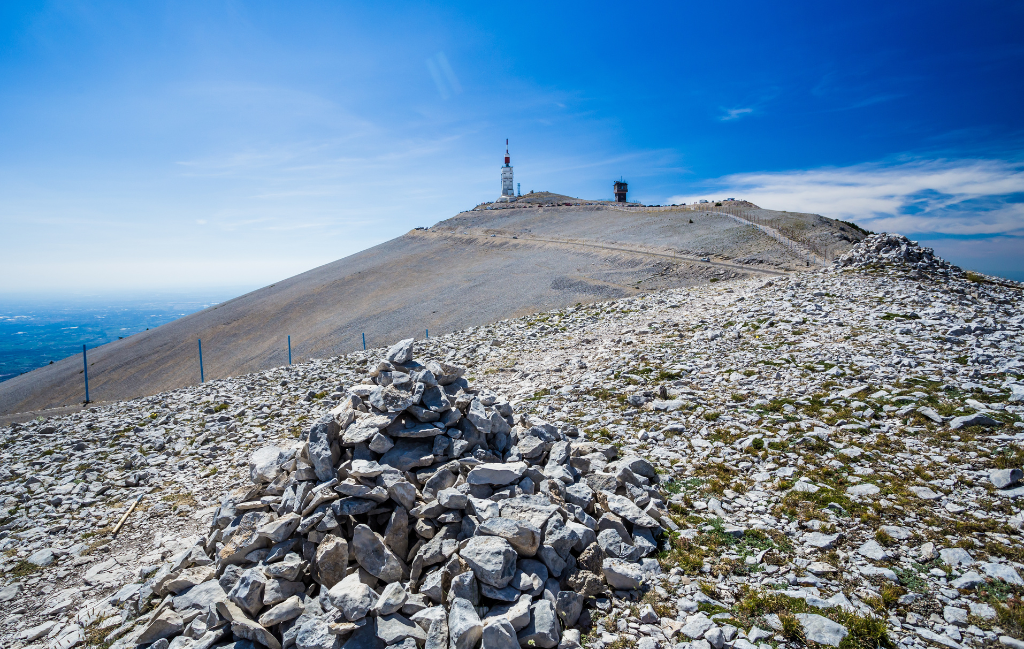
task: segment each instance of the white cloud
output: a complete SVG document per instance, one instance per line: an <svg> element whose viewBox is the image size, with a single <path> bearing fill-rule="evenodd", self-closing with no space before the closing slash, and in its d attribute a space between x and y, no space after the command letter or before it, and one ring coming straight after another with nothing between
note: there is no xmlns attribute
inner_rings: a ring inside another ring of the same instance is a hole
<svg viewBox="0 0 1024 649"><path fill-rule="evenodd" d="M742 198L766 208L815 213L834 218L854 221L871 230L960 236L1009 235L1024 236L1024 204L1010 195L1024 193L1024 168L1019 164L988 160L935 160L885 164L865 164L846 167L767 173L738 174L722 177L709 186L715 195ZM712 196L679 196L666 199L671 203L687 202Z"/></svg>
<svg viewBox="0 0 1024 649"><path fill-rule="evenodd" d="M443 100L447 100L451 94L457 95L462 93L462 87L447 58L443 52L439 52L426 60L426 64L440 96Z"/></svg>
<svg viewBox="0 0 1024 649"><path fill-rule="evenodd" d="M755 110L751 107L746 107L744 108L724 109L725 114L720 117L720 121L730 121L738 119L744 116L752 114Z"/></svg>

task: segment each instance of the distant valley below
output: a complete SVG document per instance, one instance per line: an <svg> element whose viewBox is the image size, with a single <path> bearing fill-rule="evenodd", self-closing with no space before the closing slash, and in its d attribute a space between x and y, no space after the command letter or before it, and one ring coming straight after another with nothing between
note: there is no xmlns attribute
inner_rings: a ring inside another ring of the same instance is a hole
<svg viewBox="0 0 1024 649"><path fill-rule="evenodd" d="M216 304L234 294L220 295L181 296L177 295L139 297L51 298L35 300L0 298L0 382L79 353L84 343L90 349L161 325Z"/></svg>

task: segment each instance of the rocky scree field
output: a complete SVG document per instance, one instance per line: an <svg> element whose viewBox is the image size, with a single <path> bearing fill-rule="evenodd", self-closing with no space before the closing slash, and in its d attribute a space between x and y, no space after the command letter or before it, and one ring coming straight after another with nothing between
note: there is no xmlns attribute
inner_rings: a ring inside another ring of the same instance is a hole
<svg viewBox="0 0 1024 649"><path fill-rule="evenodd" d="M0 631L8 647L328 647L546 647L741 649L810 645L849 647L1024 647L1021 514L1024 414L1021 284L961 271L899 235L872 235L822 272L669 291L533 315L430 339L277 369L2 429ZM142 496L117 537L111 526Z"/></svg>

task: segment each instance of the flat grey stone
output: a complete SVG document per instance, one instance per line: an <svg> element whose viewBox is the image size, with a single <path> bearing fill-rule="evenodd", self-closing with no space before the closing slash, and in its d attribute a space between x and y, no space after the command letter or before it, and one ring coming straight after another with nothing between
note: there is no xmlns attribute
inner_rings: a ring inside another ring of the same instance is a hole
<svg viewBox="0 0 1024 649"><path fill-rule="evenodd" d="M939 551L939 555L942 561L948 565L956 567L972 565L975 561L971 555L963 548L953 547L955 548L945 548Z"/></svg>
<svg viewBox="0 0 1024 649"><path fill-rule="evenodd" d="M354 529L351 545L352 553L359 564L369 573L386 582L391 582L401 580L403 575L403 566L401 561L386 545L382 537L365 525L361 524Z"/></svg>
<svg viewBox="0 0 1024 649"><path fill-rule="evenodd" d="M284 601L274 606L260 615L258 622L262 627L270 627L298 617L303 613L304 607L298 596L292 596Z"/></svg>
<svg viewBox="0 0 1024 649"><path fill-rule="evenodd" d="M385 354L384 359L393 364L399 365L407 363L413 360L415 339L409 338L400 341L391 346Z"/></svg>
<svg viewBox="0 0 1024 649"><path fill-rule="evenodd" d="M871 483L863 483L848 487L846 490L846 494L857 496L866 496L878 494L881 490L878 486Z"/></svg>
<svg viewBox="0 0 1024 649"><path fill-rule="evenodd" d="M984 603L968 602L968 604L971 614L985 620L992 620L996 619L996 613L993 607Z"/></svg>
<svg viewBox="0 0 1024 649"><path fill-rule="evenodd" d="M911 532L908 528L900 526L884 525L879 528L895 540L907 540L911 538Z"/></svg>
<svg viewBox="0 0 1024 649"><path fill-rule="evenodd" d="M49 633L57 624L55 621L47 621L35 626L19 631L18 638L31 642Z"/></svg>
<svg viewBox="0 0 1024 649"><path fill-rule="evenodd" d="M653 483L657 483L659 479L654 465L646 459L635 455L631 455L619 460L615 463L618 468L628 468L634 474L648 478Z"/></svg>
<svg viewBox="0 0 1024 649"><path fill-rule="evenodd" d="M622 496L619 496L609 491L602 491L601 496L607 504L609 510L613 513L636 525L651 528L659 527L659 523L645 513L630 500Z"/></svg>
<svg viewBox="0 0 1024 649"><path fill-rule="evenodd" d="M491 422L490 417L487 413L483 404L478 398L474 398L471 403L469 408L466 413L466 419L479 431L484 434L489 434L491 431Z"/></svg>
<svg viewBox="0 0 1024 649"><path fill-rule="evenodd" d="M953 418L950 422L950 428L954 430L967 426L975 426L992 427L1002 425L1001 422L981 413L974 413L972 414Z"/></svg>
<svg viewBox="0 0 1024 649"><path fill-rule="evenodd" d="M578 593L574 591L559 591L556 597L555 605L555 609L565 628L571 628L575 626L582 611L585 598L582 593Z"/></svg>
<svg viewBox="0 0 1024 649"><path fill-rule="evenodd" d="M334 467L331 446L333 439L340 431L340 427L332 415L325 414L311 427L307 444L307 452L318 481L326 482L336 477L336 471Z"/></svg>
<svg viewBox="0 0 1024 649"><path fill-rule="evenodd" d="M974 571L965 572L961 577L954 580L950 583L955 589L971 590L976 588L985 582L985 577Z"/></svg>
<svg viewBox="0 0 1024 649"><path fill-rule="evenodd" d="M1010 584L1020 586L1024 586L1024 581L1013 567L1005 564L990 562L980 563L981 569L986 575L995 579L1000 579Z"/></svg>
<svg viewBox="0 0 1024 649"><path fill-rule="evenodd" d="M417 439L400 439L395 442L395 446L384 454L378 461L380 465L389 465L401 471L407 471L420 467L430 466L434 462L433 447L433 441Z"/></svg>
<svg viewBox="0 0 1024 649"><path fill-rule="evenodd" d="M45 567L53 564L56 559L54 553L49 548L44 548L36 551L27 557L26 561L31 564L41 567Z"/></svg>
<svg viewBox="0 0 1024 649"><path fill-rule="evenodd" d="M280 579L269 579L264 589L263 605L274 605L284 601L294 595L302 594L306 588L301 581L291 581Z"/></svg>
<svg viewBox="0 0 1024 649"><path fill-rule="evenodd" d="M898 584L899 580L894 571L888 568L867 565L865 566L858 566L858 570L862 575L869 576L880 576L893 582Z"/></svg>
<svg viewBox="0 0 1024 649"><path fill-rule="evenodd" d="M250 479L255 483L268 483L273 481L281 471L280 465L283 463L285 455L284 451L278 447L270 445L262 447L251 454L249 461Z"/></svg>
<svg viewBox="0 0 1024 649"><path fill-rule="evenodd" d="M141 645L151 643L163 638L171 637L179 634L185 628L181 616L170 608L166 608L155 618L148 624L140 636L135 640L137 644Z"/></svg>
<svg viewBox="0 0 1024 649"><path fill-rule="evenodd" d="M387 431L392 438L399 439L418 439L433 438L444 433L443 429L437 427L429 423L423 423L411 428L406 428L398 426L389 427ZM415 406L410 406L410 409L415 408Z"/></svg>
<svg viewBox="0 0 1024 649"><path fill-rule="evenodd" d="M457 597L452 603L449 613L448 624L449 640L451 649L473 649L480 640L482 635L483 625L476 610L470 602Z"/></svg>
<svg viewBox="0 0 1024 649"><path fill-rule="evenodd" d="M724 645L724 633L722 629L716 626L706 632L703 639L710 644L713 649L722 649Z"/></svg>
<svg viewBox="0 0 1024 649"><path fill-rule="evenodd" d="M374 607L374 611L380 616L389 615L400 610L407 600L409 595L407 591L401 582L393 582L386 585Z"/></svg>
<svg viewBox="0 0 1024 649"><path fill-rule="evenodd" d="M840 391L839 395L844 398L847 399L866 390L869 386L866 384L862 384Z"/></svg>
<svg viewBox="0 0 1024 649"><path fill-rule="evenodd" d="M607 558L602 563L602 571L607 582L613 589L622 590L638 589L643 579L643 573L639 565L613 558Z"/></svg>
<svg viewBox="0 0 1024 649"><path fill-rule="evenodd" d="M430 623L427 629L427 639L424 645L423 649L449 649L449 634L447 617L441 608L443 616L433 619Z"/></svg>
<svg viewBox="0 0 1024 649"><path fill-rule="evenodd" d="M466 479L469 484L483 484L501 486L516 482L521 479L526 470L527 466L525 462L511 462L509 463L487 463L481 464L471 469Z"/></svg>
<svg viewBox="0 0 1024 649"><path fill-rule="evenodd" d="M214 579L197 585L174 598L172 602L174 609L180 612L189 609L197 609L204 610L217 603L229 601L227 595L219 582Z"/></svg>
<svg viewBox="0 0 1024 649"><path fill-rule="evenodd" d="M503 538L495 536L477 536L471 538L459 555L470 565L479 580L496 588L503 588L509 584L515 572L516 567L517 553L508 541Z"/></svg>
<svg viewBox="0 0 1024 649"><path fill-rule="evenodd" d="M524 521L501 517L488 518L477 526L477 534L502 537L509 542L520 556L532 556L536 553L541 541L541 530L528 521Z"/></svg>
<svg viewBox="0 0 1024 649"><path fill-rule="evenodd" d="M409 638L413 639L419 644L423 644L426 640L426 634L419 626L400 614L395 613L377 617L377 636L388 646L399 643Z"/></svg>
<svg viewBox="0 0 1024 649"><path fill-rule="evenodd" d="M943 611L943 618L947 623L959 626L967 626L968 620L968 610L961 608L948 605L945 605Z"/></svg>
<svg viewBox="0 0 1024 649"><path fill-rule="evenodd" d="M377 385L371 392L367 398L368 403L381 412L394 413L400 413L414 404L414 398L412 392L398 389L392 385L384 386Z"/></svg>
<svg viewBox="0 0 1024 649"><path fill-rule="evenodd" d="M530 595L524 593L519 598L517 602L510 604L502 604L491 607L484 621L488 623L497 619L506 619L511 622L512 626L517 632L525 628L529 623L531 617L530 613L532 600Z"/></svg>
<svg viewBox="0 0 1024 649"><path fill-rule="evenodd" d="M1011 649L1024 649L1024 641L1004 635L998 638L1000 643L1004 646L1008 647Z"/></svg>
<svg viewBox="0 0 1024 649"><path fill-rule="evenodd" d="M638 561L640 557L640 550L626 539L623 538L618 530L611 528L606 528L597 535L597 542L606 555L610 557L632 562Z"/></svg>
<svg viewBox="0 0 1024 649"><path fill-rule="evenodd" d="M923 627L916 627L915 630L920 637L935 643L943 645L952 649L961 649L961 645L945 634L940 634Z"/></svg>
<svg viewBox="0 0 1024 649"><path fill-rule="evenodd" d="M417 492L416 487L409 482L403 479L400 480L388 481L386 476L380 476L377 481L384 479L386 483L385 484L389 497L398 503L408 511L415 508Z"/></svg>
<svg viewBox="0 0 1024 649"><path fill-rule="evenodd" d="M328 596L332 605L341 610L347 620L353 622L364 618L374 605L378 598L371 588L360 581L358 572L354 572L338 583L328 591Z"/></svg>
<svg viewBox="0 0 1024 649"><path fill-rule="evenodd" d="M806 533L802 538L803 542L811 547L821 550L831 549L840 536L839 534L826 534L819 532Z"/></svg>
<svg viewBox="0 0 1024 649"><path fill-rule="evenodd" d="M475 606L479 605L480 601L480 591L479 584L472 569L452 577L447 599L450 601L456 598L461 598L470 602Z"/></svg>
<svg viewBox="0 0 1024 649"><path fill-rule="evenodd" d="M820 487L806 480L800 480L795 483L791 489L791 491L802 493L815 493L820 490Z"/></svg>
<svg viewBox="0 0 1024 649"><path fill-rule="evenodd" d="M270 649L281 649L281 645L274 635L268 630L253 620L247 619L236 619L231 621L230 627L233 635L238 638L242 638Z"/></svg>
<svg viewBox="0 0 1024 649"><path fill-rule="evenodd" d="M392 438L385 434L377 431L370 439L368 447L371 451L382 454L393 448L394 442Z"/></svg>
<svg viewBox="0 0 1024 649"><path fill-rule="evenodd" d="M517 601L521 593L519 589L511 585L504 587L506 588L497 589L487 584L479 583L480 594L484 597L494 600L505 602L513 602Z"/></svg>
<svg viewBox="0 0 1024 649"><path fill-rule="evenodd" d="M315 558L320 583L328 590L344 578L349 558L349 547L347 541L335 535L331 534L324 537L317 548Z"/></svg>
<svg viewBox="0 0 1024 649"><path fill-rule="evenodd" d="M419 625L423 630L428 631L433 622L439 619L447 622L447 613L443 606L432 606L423 609L409 616L410 620Z"/></svg>
<svg viewBox="0 0 1024 649"><path fill-rule="evenodd" d="M262 570L254 567L244 571L228 595L228 599L252 617L263 607L264 591L267 579Z"/></svg>
<svg viewBox="0 0 1024 649"><path fill-rule="evenodd" d="M440 504L449 509L465 509L468 503L469 497L455 488L441 489L437 494L437 499Z"/></svg>
<svg viewBox="0 0 1024 649"><path fill-rule="evenodd" d="M259 535L265 537L273 543L279 543L285 540L295 531L302 519L297 513L288 513L275 520L264 524L256 530Z"/></svg>
<svg viewBox="0 0 1024 649"><path fill-rule="evenodd" d="M587 483L581 480L581 481L571 485L566 485L566 501L575 505L585 510L589 508L593 502L595 495L593 490L589 487Z"/></svg>
<svg viewBox="0 0 1024 649"><path fill-rule="evenodd" d="M560 627L554 607L551 602L546 599L542 599L531 605L531 618L529 624L517 634L518 639L521 647L539 647L543 649L552 649L558 645L560 637Z"/></svg>
<svg viewBox="0 0 1024 649"><path fill-rule="evenodd" d="M941 496L928 487L920 486L913 486L908 489L917 496L925 500L935 500L941 497Z"/></svg>
<svg viewBox="0 0 1024 649"><path fill-rule="evenodd" d="M552 503L546 495L540 494L524 495L502 500L498 503L500 510L500 516L529 522L539 529L543 529L551 515L558 511L558 507Z"/></svg>
<svg viewBox="0 0 1024 649"><path fill-rule="evenodd" d="M1024 471L1018 468L1010 469L994 469L989 472L989 478L993 485L998 489L1005 489L1015 486L1020 480L1024 479Z"/></svg>
<svg viewBox="0 0 1024 649"><path fill-rule="evenodd" d="M882 561L889 560L891 556L876 540L869 540L860 546L857 550L858 553L867 558L876 561Z"/></svg>
<svg viewBox="0 0 1024 649"><path fill-rule="evenodd" d="M483 627L481 643L481 649L519 649L519 643L517 639L516 631L509 620L505 619L496 619L489 622Z"/></svg>
<svg viewBox="0 0 1024 649"><path fill-rule="evenodd" d="M0 602L7 602L17 597L20 592L21 588L20 584L14 583L0 589Z"/></svg>
<svg viewBox="0 0 1024 649"><path fill-rule="evenodd" d="M370 416L365 416L357 419L347 427L342 436L342 441L345 445L352 446L365 443L375 439L378 435L382 435L379 424L381 420L376 417ZM381 452L385 452L395 445L392 443L383 445L389 447ZM382 442L378 442L376 446L381 447Z"/></svg>
<svg viewBox="0 0 1024 649"><path fill-rule="evenodd" d="M702 613L689 617L680 631L681 634L695 640L703 637L706 632L714 626L714 622L707 617Z"/></svg>
<svg viewBox="0 0 1024 649"><path fill-rule="evenodd" d="M796 618L800 623L807 641L825 645L838 647L840 643L849 633L845 627L823 616L816 614L796 614Z"/></svg>

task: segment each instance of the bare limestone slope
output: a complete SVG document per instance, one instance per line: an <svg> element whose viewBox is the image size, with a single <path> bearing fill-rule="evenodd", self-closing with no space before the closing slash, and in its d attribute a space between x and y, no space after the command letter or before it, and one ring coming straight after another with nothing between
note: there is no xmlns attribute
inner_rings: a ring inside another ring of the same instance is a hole
<svg viewBox="0 0 1024 649"><path fill-rule="evenodd" d="M199 382L197 339L202 338L206 379L224 378L286 364L286 336L291 335L295 359L335 355L361 349L363 332L370 346L388 344L406 337L422 338L427 330L436 335L528 313L632 295L656 289L699 285L723 279L784 273L805 265L793 253L757 229L720 214L631 214L596 205L581 207L537 207L466 212L427 229L414 232L162 326L90 351L90 396L95 402L134 398ZM0 384L0 415L75 405L84 399L81 360L74 356ZM815 232L843 227L839 223L813 215Z"/></svg>

